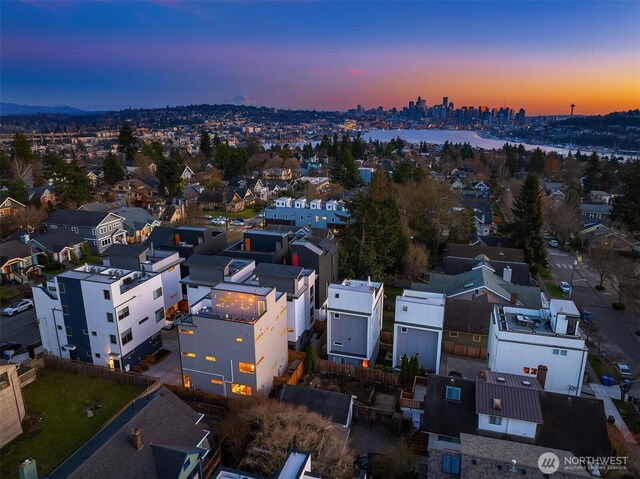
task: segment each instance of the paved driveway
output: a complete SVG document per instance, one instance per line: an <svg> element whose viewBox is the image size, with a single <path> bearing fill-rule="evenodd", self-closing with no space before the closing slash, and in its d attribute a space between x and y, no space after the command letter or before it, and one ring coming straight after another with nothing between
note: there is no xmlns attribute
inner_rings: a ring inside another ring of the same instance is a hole
<svg viewBox="0 0 640 479"><path fill-rule="evenodd" d="M180 364L180 356L177 335L177 327L170 330L162 330L163 342L163 348L172 352L167 356L158 364L150 366L148 371L145 371L144 374L152 377L156 377L161 379L163 383L171 385L182 386L182 382Z"/></svg>

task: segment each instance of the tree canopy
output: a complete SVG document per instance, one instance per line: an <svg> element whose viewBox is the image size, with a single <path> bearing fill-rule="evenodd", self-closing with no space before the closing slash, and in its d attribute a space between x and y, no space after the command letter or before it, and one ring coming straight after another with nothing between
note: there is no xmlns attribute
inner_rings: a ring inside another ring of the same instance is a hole
<svg viewBox="0 0 640 479"><path fill-rule="evenodd" d="M637 160L629 163L622 175L622 195L615 197L613 201L613 207L611 216L614 221L620 221L630 230L636 232L640 232L640 161Z"/></svg>
<svg viewBox="0 0 640 479"><path fill-rule="evenodd" d="M542 235L543 221L542 206L542 202L538 177L533 173L529 173L525 179L520 191L514 201L513 213L515 217L512 232L512 236L517 246L524 250L526 260L530 265L533 272L536 272L547 264L546 251Z"/></svg>
<svg viewBox="0 0 640 479"><path fill-rule="evenodd" d="M124 178L124 170L120 161L118 157L113 153L109 152L105 158L103 162L103 167L104 179L106 183L112 185Z"/></svg>
<svg viewBox="0 0 640 479"><path fill-rule="evenodd" d="M125 157L126 161L133 161L135 154L137 151L137 138L134 134L132 127L129 123L124 123L119 132L118 142L119 144L119 150Z"/></svg>

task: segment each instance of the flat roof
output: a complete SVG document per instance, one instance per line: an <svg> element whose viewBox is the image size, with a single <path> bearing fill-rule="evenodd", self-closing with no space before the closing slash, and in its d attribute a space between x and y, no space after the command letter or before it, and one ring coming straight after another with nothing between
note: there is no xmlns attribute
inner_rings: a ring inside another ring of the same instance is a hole
<svg viewBox="0 0 640 479"><path fill-rule="evenodd" d="M551 299L550 304L557 313L561 312L566 315L575 316L581 316L575 304L572 300L556 299Z"/></svg>
<svg viewBox="0 0 640 479"><path fill-rule="evenodd" d="M359 280L345 279L341 284L334 283L330 285L330 288L340 289L347 290L356 290L364 292L368 292L375 289L376 294L384 283L371 281Z"/></svg>
<svg viewBox="0 0 640 479"><path fill-rule="evenodd" d="M285 463L277 477L280 479L299 479L309 458L309 453L294 451L290 451Z"/></svg>

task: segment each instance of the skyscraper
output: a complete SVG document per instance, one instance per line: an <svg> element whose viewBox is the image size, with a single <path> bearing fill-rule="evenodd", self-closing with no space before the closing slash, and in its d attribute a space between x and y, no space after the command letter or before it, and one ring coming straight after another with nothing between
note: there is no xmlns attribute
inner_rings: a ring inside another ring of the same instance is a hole
<svg viewBox="0 0 640 479"><path fill-rule="evenodd" d="M444 95L442 104L445 109L448 108L448 103L449 105L448 99L449 98L445 96Z"/></svg>

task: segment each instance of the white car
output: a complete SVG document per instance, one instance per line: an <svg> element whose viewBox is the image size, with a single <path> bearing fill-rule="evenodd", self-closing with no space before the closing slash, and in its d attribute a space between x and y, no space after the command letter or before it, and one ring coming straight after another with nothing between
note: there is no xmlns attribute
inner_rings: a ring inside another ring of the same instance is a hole
<svg viewBox="0 0 640 479"><path fill-rule="evenodd" d="M557 240L553 240L553 239L548 242L548 243L550 247L554 248L558 248L559 246L559 244Z"/></svg>
<svg viewBox="0 0 640 479"><path fill-rule="evenodd" d="M628 365L624 363L618 362L620 363L616 363L615 367L619 374L624 377L631 377L632 375L631 371Z"/></svg>
<svg viewBox="0 0 640 479"><path fill-rule="evenodd" d="M162 329L169 330L173 329L176 325L180 323L184 316L182 312L175 312L165 319L165 325Z"/></svg>
<svg viewBox="0 0 640 479"><path fill-rule="evenodd" d="M12 316L18 313L25 311L34 307L33 301L29 299L23 299L25 300L18 301L5 308L2 313L6 316Z"/></svg>
<svg viewBox="0 0 640 479"><path fill-rule="evenodd" d="M213 219L211 223L214 224L218 225L222 225L226 224L226 218L224 217L217 217Z"/></svg>
<svg viewBox="0 0 640 479"><path fill-rule="evenodd" d="M572 293L571 292L571 287L568 282L567 282L564 281L559 283L559 287L563 293L568 294Z"/></svg>

